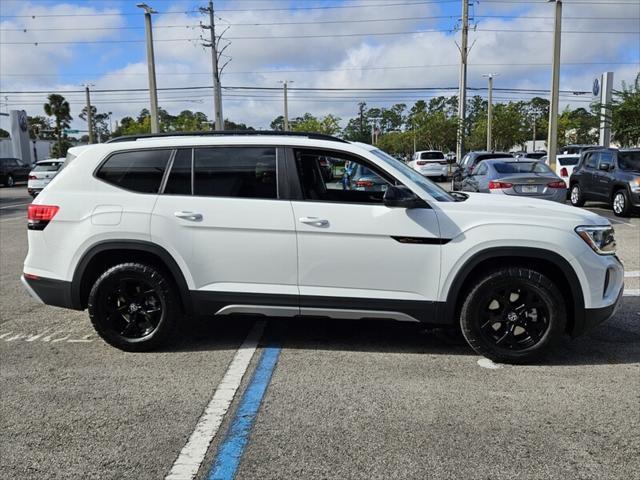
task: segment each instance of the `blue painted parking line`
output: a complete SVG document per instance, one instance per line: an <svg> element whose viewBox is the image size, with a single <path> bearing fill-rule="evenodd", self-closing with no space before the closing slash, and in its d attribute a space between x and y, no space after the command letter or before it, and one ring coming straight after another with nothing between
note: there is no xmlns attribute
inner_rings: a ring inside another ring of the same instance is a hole
<svg viewBox="0 0 640 480"><path fill-rule="evenodd" d="M262 356L237 410L226 438L221 445L218 450L214 464L208 476L208 480L230 480L234 478L245 448L255 419L277 363L281 349L280 344L267 346L264 350Z"/></svg>

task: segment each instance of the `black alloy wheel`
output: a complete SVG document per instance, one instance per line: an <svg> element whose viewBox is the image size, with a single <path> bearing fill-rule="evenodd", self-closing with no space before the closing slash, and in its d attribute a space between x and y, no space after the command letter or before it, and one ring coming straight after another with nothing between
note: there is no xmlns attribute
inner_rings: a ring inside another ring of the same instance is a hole
<svg viewBox="0 0 640 480"><path fill-rule="evenodd" d="M523 363L539 359L544 351L557 342L564 331L566 323L565 305L556 285L543 274L533 269L521 267L503 267L478 277L463 303L460 320L463 334L472 348L478 353L498 362L513 363Z"/></svg>
<svg viewBox="0 0 640 480"><path fill-rule="evenodd" d="M89 296L89 312L91 320L97 332L107 343L126 351L146 351L157 347L168 339L173 331L179 315L177 298L167 279L154 267L138 264L121 264L107 270L95 283Z"/></svg>

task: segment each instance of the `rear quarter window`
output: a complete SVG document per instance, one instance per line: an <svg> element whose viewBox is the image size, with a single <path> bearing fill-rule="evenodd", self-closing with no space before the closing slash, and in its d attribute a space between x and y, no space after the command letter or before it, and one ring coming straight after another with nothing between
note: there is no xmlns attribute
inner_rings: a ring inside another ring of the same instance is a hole
<svg viewBox="0 0 640 480"><path fill-rule="evenodd" d="M141 193L157 193L172 151L168 149L161 150L134 151L126 151L113 154L102 164L95 176L111 184L129 190Z"/></svg>

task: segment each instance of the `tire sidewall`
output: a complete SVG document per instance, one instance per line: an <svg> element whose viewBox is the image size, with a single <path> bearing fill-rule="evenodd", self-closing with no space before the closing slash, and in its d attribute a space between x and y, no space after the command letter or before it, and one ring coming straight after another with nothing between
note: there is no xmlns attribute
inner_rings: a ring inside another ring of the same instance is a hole
<svg viewBox="0 0 640 480"><path fill-rule="evenodd" d="M630 200L626 191L624 190L619 190L614 193L612 205L612 209L615 215L621 217L625 217L629 215L630 209ZM615 207L614 208L616 197L621 194L624 204L622 209L620 212L616 212Z"/></svg>
<svg viewBox="0 0 640 480"><path fill-rule="evenodd" d="M570 194L570 201L573 206L580 206L583 204L582 199L582 193L579 184L575 184L571 187ZM573 193L575 189L577 192L576 196L576 200L574 203L574 198Z"/></svg>
<svg viewBox="0 0 640 480"><path fill-rule="evenodd" d="M114 347L127 351L147 351L158 347L166 341L173 331L178 313L176 297L164 276L152 267L140 264L120 264L109 269L102 275L98 279L93 286L89 295L88 308L91 321L96 331L101 338ZM107 320L107 313L103 307L106 297L112 293L117 282L124 277L129 278L137 278L150 284L156 291L163 309L161 319L153 332L144 337L137 339L129 339L110 329Z"/></svg>
<svg viewBox="0 0 640 480"><path fill-rule="evenodd" d="M566 310L563 299L557 294L554 284L546 277L532 270L525 268L510 268L493 272L481 279L469 293L463 305L460 320L462 332L470 346L478 353L498 362L513 363L523 363L538 360L547 349L557 342L565 329L566 323ZM545 303L548 311L549 319L547 329L539 341L534 345L522 350L515 351L499 347L486 338L480 330L480 312L482 308L481 302L493 291L498 288L512 285L514 281L522 282L528 287L533 289Z"/></svg>

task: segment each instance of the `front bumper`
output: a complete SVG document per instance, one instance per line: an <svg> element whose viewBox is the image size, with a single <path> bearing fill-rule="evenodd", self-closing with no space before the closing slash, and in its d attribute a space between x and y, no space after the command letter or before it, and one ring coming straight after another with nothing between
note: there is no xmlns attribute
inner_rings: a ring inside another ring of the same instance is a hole
<svg viewBox="0 0 640 480"><path fill-rule="evenodd" d="M599 308L585 309L581 321L576 321L574 328L571 334L572 337L576 337L584 334L588 332L598 325L610 319L616 312L622 300L624 290L624 286L623 284L615 301L615 302L607 306Z"/></svg>

